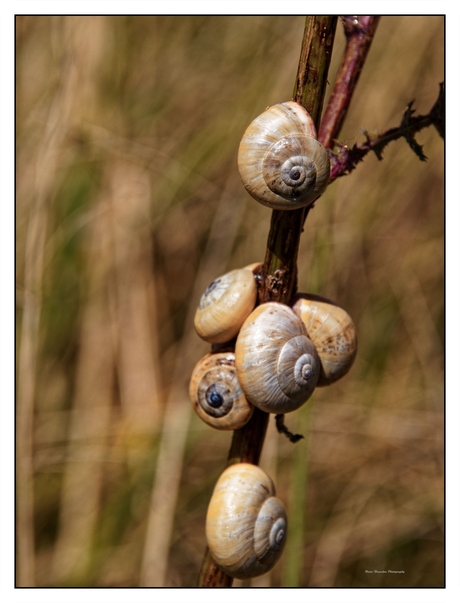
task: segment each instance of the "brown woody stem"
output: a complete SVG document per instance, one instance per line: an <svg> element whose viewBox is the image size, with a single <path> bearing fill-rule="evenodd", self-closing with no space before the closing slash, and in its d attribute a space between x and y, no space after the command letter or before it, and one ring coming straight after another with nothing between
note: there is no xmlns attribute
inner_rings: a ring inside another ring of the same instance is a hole
<svg viewBox="0 0 460 603"><path fill-rule="evenodd" d="M261 286L259 292L259 303L274 301L289 303L296 290L297 284L297 259L299 242L305 220L311 206L289 211L273 210L272 215L265 260L262 270ZM327 84L327 78L331 57L337 21L337 17L307 17L293 98L297 102L305 107L318 127Z"/></svg>
<svg viewBox="0 0 460 603"><path fill-rule="evenodd" d="M275 301L288 303L296 289L297 269L297 256L300 237L308 209L304 208L299 210L285 211L273 210L264 264L258 276L259 291L258 302ZM318 126L327 82L327 78L335 32L337 17L308 16L306 22L299 63L299 67L294 95L294 99L304 106ZM242 462L258 464L270 415L256 408L253 417L245 426L234 432L227 465ZM198 585L208 587L227 587L232 585L233 580L215 565L207 549L201 570Z"/></svg>

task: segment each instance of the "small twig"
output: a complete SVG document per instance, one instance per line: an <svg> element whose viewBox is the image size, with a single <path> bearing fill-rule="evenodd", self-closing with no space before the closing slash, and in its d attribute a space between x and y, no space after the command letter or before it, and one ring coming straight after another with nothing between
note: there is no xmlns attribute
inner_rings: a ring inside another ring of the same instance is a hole
<svg viewBox="0 0 460 603"><path fill-rule="evenodd" d="M322 119L318 134L318 139L326 148L330 148L334 140L339 134L368 53L380 18L376 16L347 16L342 18L346 39L346 47L343 59L337 77L335 85Z"/></svg>
<svg viewBox="0 0 460 603"><path fill-rule="evenodd" d="M294 434L286 427L284 423L285 415L283 414L279 414L275 415L276 427L279 433L286 435L291 442L294 443L298 442L300 439L304 439L304 436L300 434Z"/></svg>
<svg viewBox="0 0 460 603"><path fill-rule="evenodd" d="M410 102L403 115L400 125L392 128L382 133L372 136L365 131L366 143L356 144L350 149L344 144L336 142L334 149L331 153L331 169L330 182L351 172L364 158L371 150L381 161L384 148L391 142L400 138L405 138L411 148L422 162L426 160L422 147L415 139L414 134L424 128L434 125L441 136L444 138L445 103L443 82L441 83L438 97L430 112L426 115L414 116L413 101Z"/></svg>

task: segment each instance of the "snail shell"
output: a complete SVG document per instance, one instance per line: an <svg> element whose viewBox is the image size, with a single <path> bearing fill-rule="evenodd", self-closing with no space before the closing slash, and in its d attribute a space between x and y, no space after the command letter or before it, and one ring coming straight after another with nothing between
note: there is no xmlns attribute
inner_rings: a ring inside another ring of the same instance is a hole
<svg viewBox="0 0 460 603"><path fill-rule="evenodd" d="M271 106L253 121L246 130L240 144L238 154L238 168L245 188L258 202L275 209L288 210L302 207L313 201L323 193L328 184L330 172L330 159L327 151L316 139L316 131L314 123L307 111L298 103L291 101Z"/></svg>
<svg viewBox="0 0 460 603"><path fill-rule="evenodd" d="M207 288L201 297L194 319L195 330L200 337L206 341L213 343L224 343L234 338L237 334L243 322L255 306L257 294L257 288L252 269L243 268L230 271L214 280Z"/></svg>
<svg viewBox="0 0 460 603"><path fill-rule="evenodd" d="M256 263L252 263L244 267L244 269L248 269L252 271L254 273L256 272L262 267L263 263L259 262L254 262Z"/></svg>
<svg viewBox="0 0 460 603"><path fill-rule="evenodd" d="M238 429L248 422L253 413L254 407L248 403L240 386L237 378L235 366L235 354L231 352L206 354L196 365L192 373L189 391L191 401L196 412L204 422L218 430L233 430Z"/></svg>
<svg viewBox="0 0 460 603"><path fill-rule="evenodd" d="M300 317L305 325L309 337L316 347L321 363L321 372L317 386L323 386L331 384L346 374L350 369L355 359L357 352L357 334L355 326L351 318L347 312L329 300L318 296L303 293L295 296L292 308Z"/></svg>
<svg viewBox="0 0 460 603"><path fill-rule="evenodd" d="M270 302L258 306L249 316L243 324L237 338L235 349L237 375L241 386L249 402L266 412L282 414L296 410L310 397L316 386L320 371L320 362L315 347L307 335L306 329L302 321L289 306L275 302Z"/></svg>
<svg viewBox="0 0 460 603"><path fill-rule="evenodd" d="M257 466L245 463L229 466L221 475L215 487L208 509L206 521L206 537L208 546L215 563L227 574L235 578L244 579L264 574L273 567L281 555L285 544L287 533L287 518L283 503L277 498L273 482L265 472Z"/></svg>

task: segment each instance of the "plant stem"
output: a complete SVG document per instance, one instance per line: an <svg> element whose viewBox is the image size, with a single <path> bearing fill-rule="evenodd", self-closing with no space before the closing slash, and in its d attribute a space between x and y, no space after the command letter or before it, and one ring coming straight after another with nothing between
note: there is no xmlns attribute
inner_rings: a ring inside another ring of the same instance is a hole
<svg viewBox="0 0 460 603"><path fill-rule="evenodd" d="M342 18L346 39L346 47L344 55L332 93L322 119L318 134L318 140L327 148L331 148L334 140L339 134L348 110L351 99L355 89L372 42L380 17L376 16L368 16L352 17L348 16Z"/></svg>
<svg viewBox="0 0 460 603"><path fill-rule="evenodd" d="M299 241L310 206L291 211L273 210L265 260L262 270L261 286L259 290L259 303L274 301L288 304L296 290L297 282L297 260ZM293 99L304 106L309 113L318 129L327 82L327 76L331 58L337 20L337 17L309 16L306 21Z"/></svg>
<svg viewBox="0 0 460 603"><path fill-rule="evenodd" d="M337 21L337 17L318 17L307 17L302 44L298 70L293 98L297 102L305 107L312 117L318 130L327 82L327 76L330 65Z"/></svg>
<svg viewBox="0 0 460 603"><path fill-rule="evenodd" d="M259 276L258 302L274 301L288 303L296 290L297 274L297 256L300 237L308 208L288 211L273 210L265 260ZM294 96L294 100L302 104L309 112L316 125L319 121L327 82L327 78L335 32L337 17L309 16L306 21ZM258 463L268 423L269 414L256 409L250 421L242 428L234 432L227 465L242 462ZM234 581L215 565L207 549L197 585L211 587L231 586Z"/></svg>

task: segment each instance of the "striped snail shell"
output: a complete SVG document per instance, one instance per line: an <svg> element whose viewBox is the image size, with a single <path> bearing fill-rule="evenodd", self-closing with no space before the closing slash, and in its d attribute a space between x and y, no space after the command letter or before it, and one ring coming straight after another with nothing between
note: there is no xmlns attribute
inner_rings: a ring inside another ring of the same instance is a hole
<svg viewBox="0 0 460 603"><path fill-rule="evenodd" d="M235 356L238 379L248 401L265 412L283 414L296 410L310 397L316 386L319 377L320 363L315 347L307 335L306 329L302 321L289 306L275 302L270 302L258 306L249 316L243 324L237 338L235 348Z"/></svg>
<svg viewBox="0 0 460 603"><path fill-rule="evenodd" d="M254 408L246 399L237 379L235 364L235 356L233 352L207 353L197 364L192 373L189 390L190 397L195 411L204 422L218 430L233 430L238 429L248 422L252 415Z"/></svg>
<svg viewBox="0 0 460 603"><path fill-rule="evenodd" d="M274 209L287 210L300 208L312 202L323 193L328 184L330 172L330 160L327 150L316 140L316 129L312 118L301 105L293 101L289 101L271 106L255 119L246 130L240 143L238 154L238 168L245 188L259 202Z"/></svg>
<svg viewBox="0 0 460 603"><path fill-rule="evenodd" d="M257 466L245 462L229 466L222 474L216 484L208 509L206 520L206 538L213 560L226 574L235 578L244 579L264 574L272 568L282 554L287 535L287 518L283 503L277 498L273 482L265 472Z"/></svg>
<svg viewBox="0 0 460 603"><path fill-rule="evenodd" d="M308 335L316 347L321 363L321 369L318 386L329 385L348 373L356 357L358 344L356 328L349 314L343 309L325 298L309 294L301 293L294 297L292 308L305 324Z"/></svg>
<svg viewBox="0 0 460 603"><path fill-rule="evenodd" d="M194 319L195 330L200 337L206 341L213 343L226 343L236 336L243 322L255 306L257 294L257 287L252 270L248 268L242 268L233 270L214 280L207 288L201 297Z"/></svg>

